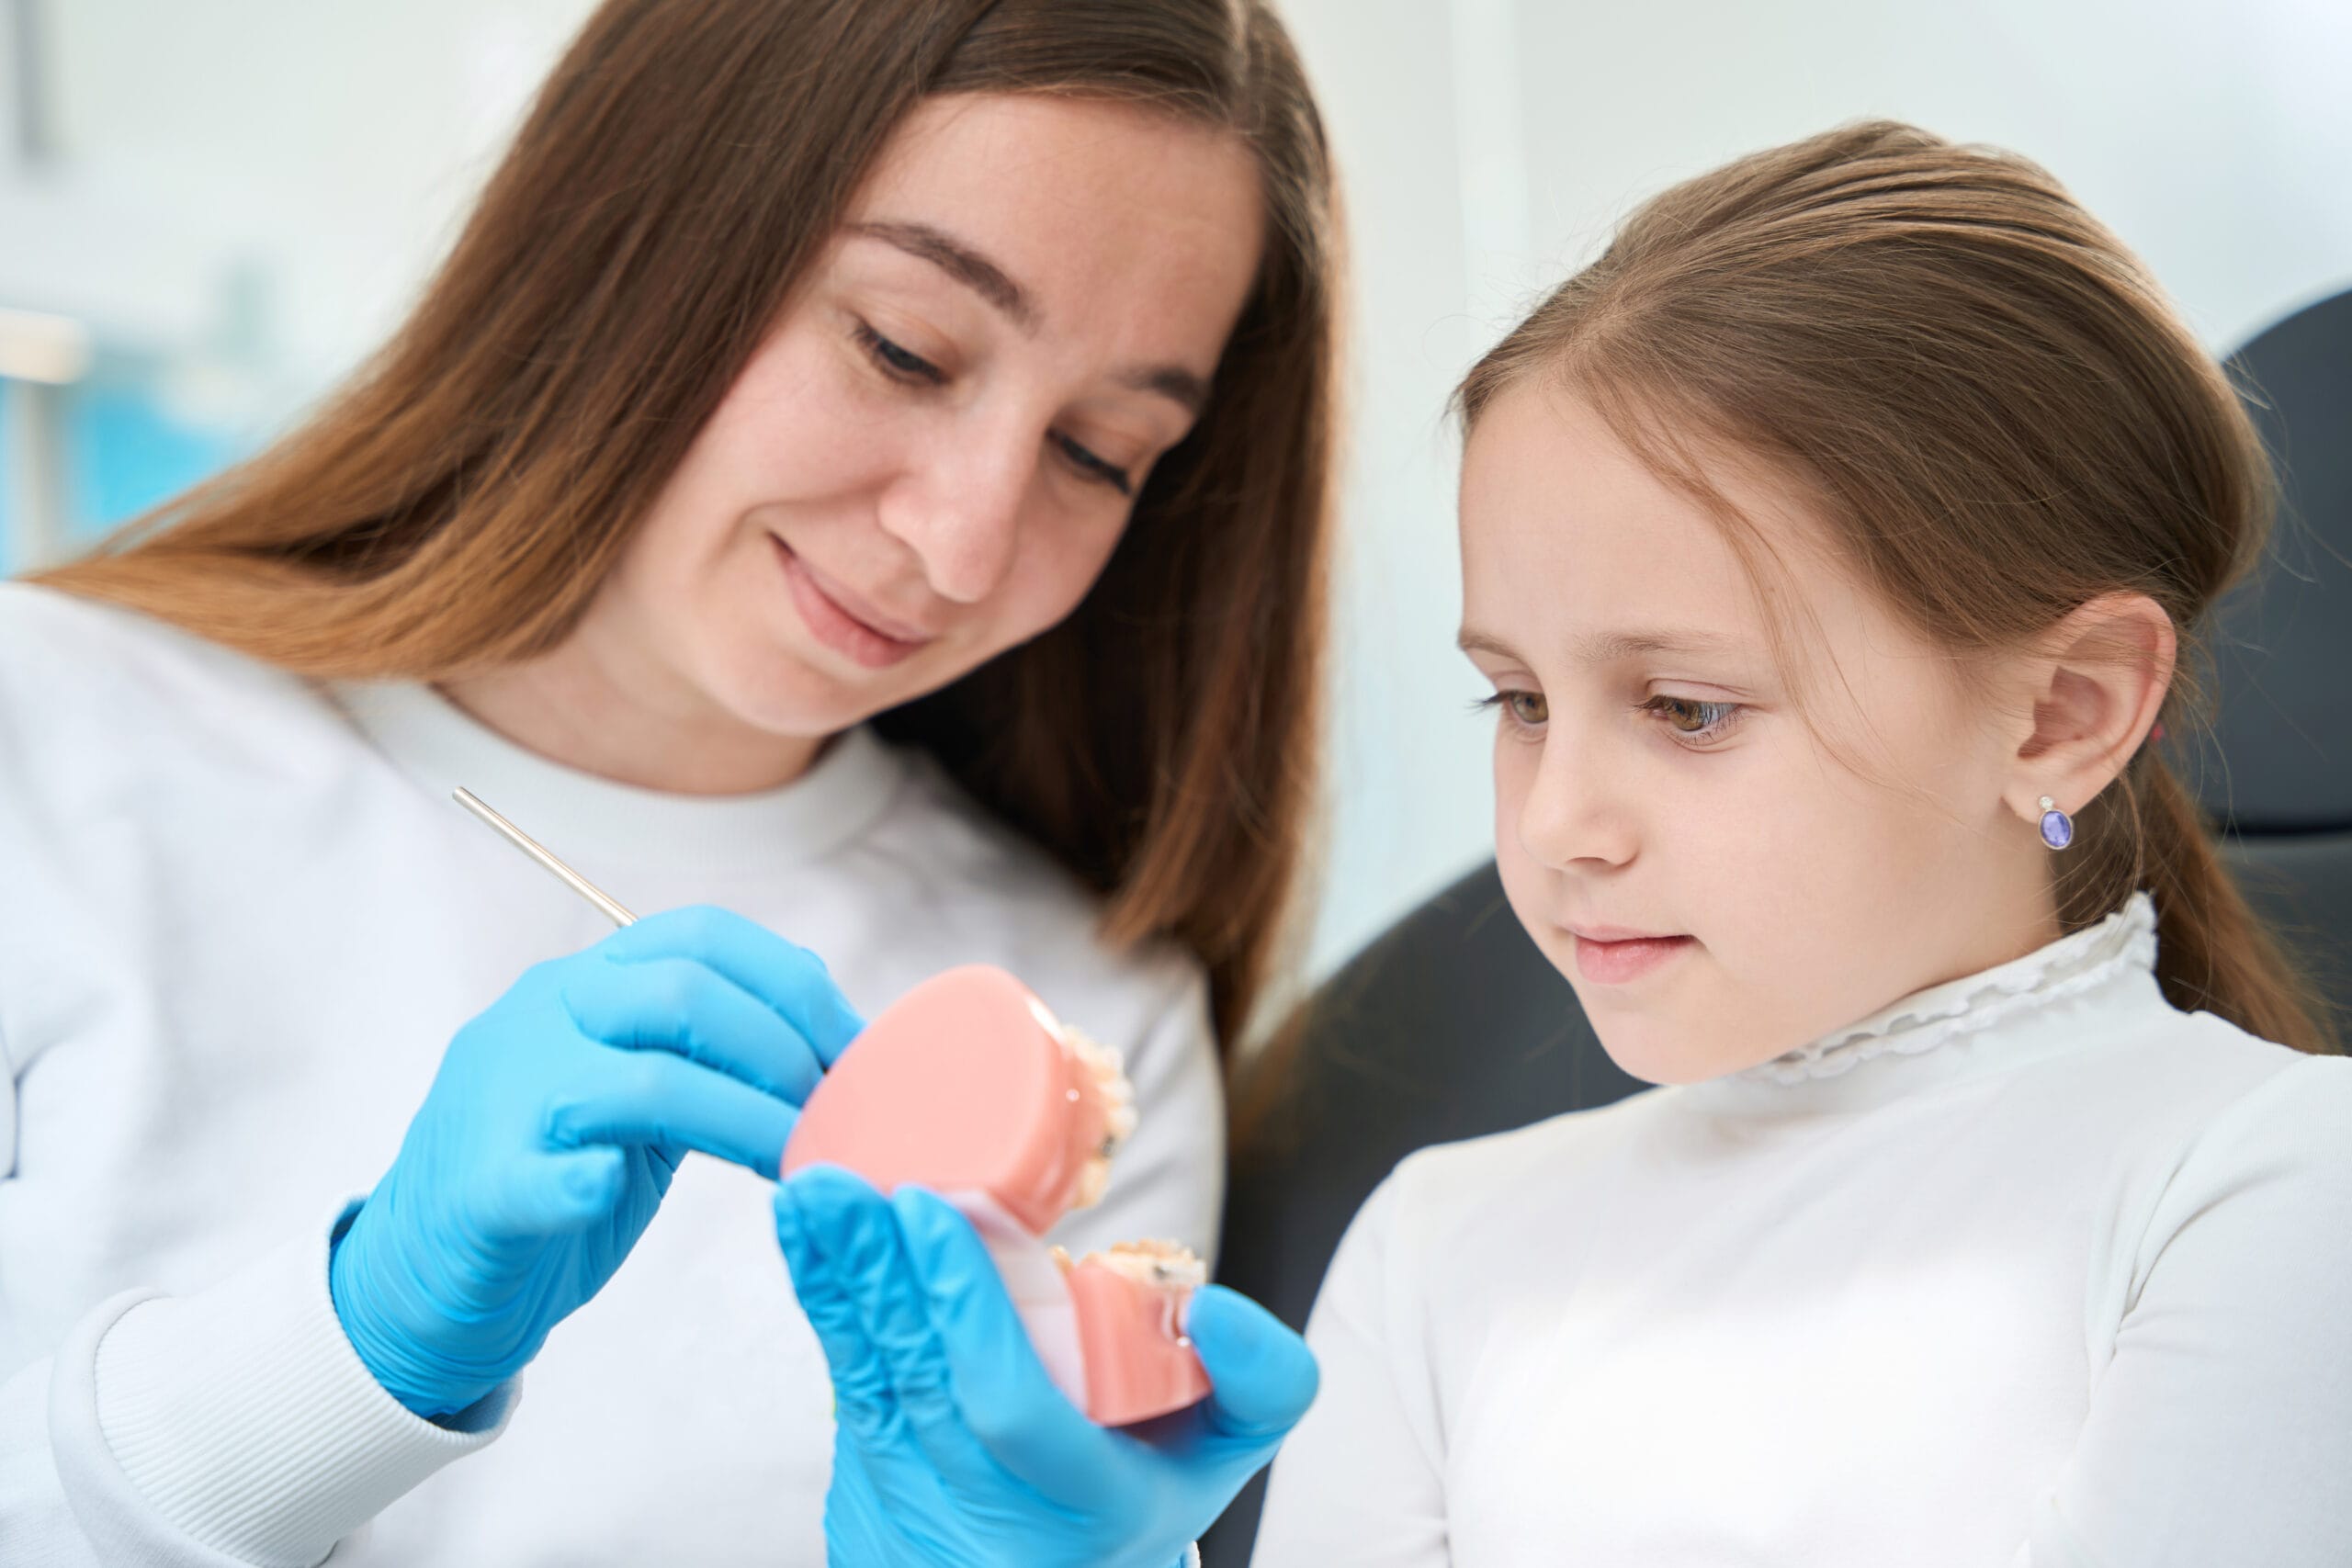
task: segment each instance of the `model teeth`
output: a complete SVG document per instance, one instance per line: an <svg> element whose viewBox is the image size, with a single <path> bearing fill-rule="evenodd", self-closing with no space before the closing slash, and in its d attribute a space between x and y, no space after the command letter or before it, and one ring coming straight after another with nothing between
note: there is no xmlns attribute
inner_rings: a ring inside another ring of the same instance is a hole
<svg viewBox="0 0 2352 1568"><path fill-rule="evenodd" d="M1173 1241L1154 1239L1117 1244L1104 1251L1090 1254L1086 1261L1097 1261L1138 1283L1151 1287L1197 1289L1207 1282L1205 1263L1188 1247Z"/></svg>
<svg viewBox="0 0 2352 1568"><path fill-rule="evenodd" d="M1088 1208L1099 1201L1107 1188L1112 1159L1135 1132L1137 1120L1133 1085L1125 1076L1120 1053L1066 1025L1061 1030L1066 1043L1094 1088L1096 1098L1103 1111L1105 1130L1103 1142L1080 1170L1074 1207Z"/></svg>
<svg viewBox="0 0 2352 1568"><path fill-rule="evenodd" d="M1080 1031L1065 1026L1064 1033L1073 1052L1094 1082L1104 1109L1106 1123L1105 1156L1114 1155L1134 1133L1137 1121L1133 1086L1125 1072L1122 1055L1116 1049L1095 1041Z"/></svg>

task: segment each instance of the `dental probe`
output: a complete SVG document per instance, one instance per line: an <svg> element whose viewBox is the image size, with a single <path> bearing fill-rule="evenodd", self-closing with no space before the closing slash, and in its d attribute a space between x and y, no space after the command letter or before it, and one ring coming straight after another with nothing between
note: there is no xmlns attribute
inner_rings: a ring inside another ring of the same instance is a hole
<svg viewBox="0 0 2352 1568"><path fill-rule="evenodd" d="M621 928L635 924L635 915L604 893L467 789L460 786L453 791L453 798L462 807L506 838L513 844L577 892Z"/></svg>

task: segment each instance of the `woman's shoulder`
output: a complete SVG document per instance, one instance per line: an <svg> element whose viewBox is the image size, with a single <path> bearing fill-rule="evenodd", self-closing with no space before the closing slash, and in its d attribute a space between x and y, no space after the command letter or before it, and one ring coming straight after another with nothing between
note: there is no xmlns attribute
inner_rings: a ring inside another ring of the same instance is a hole
<svg viewBox="0 0 2352 1568"><path fill-rule="evenodd" d="M288 765L306 743L349 744L348 729L310 682L141 613L33 583L0 581L0 759L17 789L36 787L40 777L60 776L70 785L91 768L151 772L158 768L249 760L273 771Z"/></svg>
<svg viewBox="0 0 2352 1568"><path fill-rule="evenodd" d="M141 612L31 582L0 581L0 687L11 707L31 701L51 708L94 701L146 702L166 709L237 691L288 696L308 693L300 679Z"/></svg>

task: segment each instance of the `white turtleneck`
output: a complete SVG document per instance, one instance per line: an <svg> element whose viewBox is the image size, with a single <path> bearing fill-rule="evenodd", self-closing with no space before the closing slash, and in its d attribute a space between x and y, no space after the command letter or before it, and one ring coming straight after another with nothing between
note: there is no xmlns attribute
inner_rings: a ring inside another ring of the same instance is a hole
<svg viewBox="0 0 2352 1568"><path fill-rule="evenodd" d="M412 1416L374 1384L343 1337L325 1288L330 1224L385 1171L454 1032L537 961L587 945L611 930L593 908L449 803L464 784L638 912L706 901L735 908L820 953L854 1004L871 1013L942 967L985 960L1021 974L1057 1012L1125 1051L1141 1115L1102 1204L1064 1227L1074 1249L1152 1235L1212 1246L1223 1170L1218 1084L1199 966L1170 946L1114 953L1097 939L1095 901L921 760L854 730L789 788L727 799L662 795L578 773L516 748L419 685L312 686L142 618L22 585L0 585L0 1564L117 1565L353 1564L820 1564L832 1426L826 1363L790 1292L760 1177L698 1156L684 1164L652 1226L606 1289L554 1333L501 1426L455 1433Z"/></svg>
<svg viewBox="0 0 2352 1568"><path fill-rule="evenodd" d="M2352 1061L2304 1056L2165 1001L2154 977L2154 907L2143 893L2104 921L1996 969L1933 987L1764 1066L1413 1156L1366 1201L1331 1266L1308 1332L1324 1369L1323 1395L1277 1461L1256 1560L1261 1568L1784 1565L1788 1568L2340 1568L2352 1562Z"/></svg>

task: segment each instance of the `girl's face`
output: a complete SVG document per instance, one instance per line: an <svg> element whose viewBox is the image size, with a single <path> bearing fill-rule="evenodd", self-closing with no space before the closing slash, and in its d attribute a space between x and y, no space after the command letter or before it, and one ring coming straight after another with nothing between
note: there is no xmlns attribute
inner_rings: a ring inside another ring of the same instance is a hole
<svg viewBox="0 0 2352 1568"><path fill-rule="evenodd" d="M1238 141L1132 107L1066 97L986 96L928 100L898 130L784 316L701 431L582 625L607 670L673 717L786 737L824 737L943 685L1064 618L1087 592L1121 536L1136 493L1158 459L1189 434L1259 265L1263 206L1254 164Z"/></svg>
<svg viewBox="0 0 2352 1568"><path fill-rule="evenodd" d="M1502 879L1518 917L1576 992L1611 1056L1650 1082L1690 1082L1760 1064L1921 987L2006 961L2058 935L2036 829L2015 810L2017 739L1972 707L1943 659L1842 575L1814 518L1758 469L1724 461L1707 476L1756 526L1779 559L1809 680L1803 718L1775 671L1756 588L1701 502L1657 479L1573 393L1528 380L1495 400L1470 436L1461 498L1465 651L1496 688L1496 841Z"/></svg>

